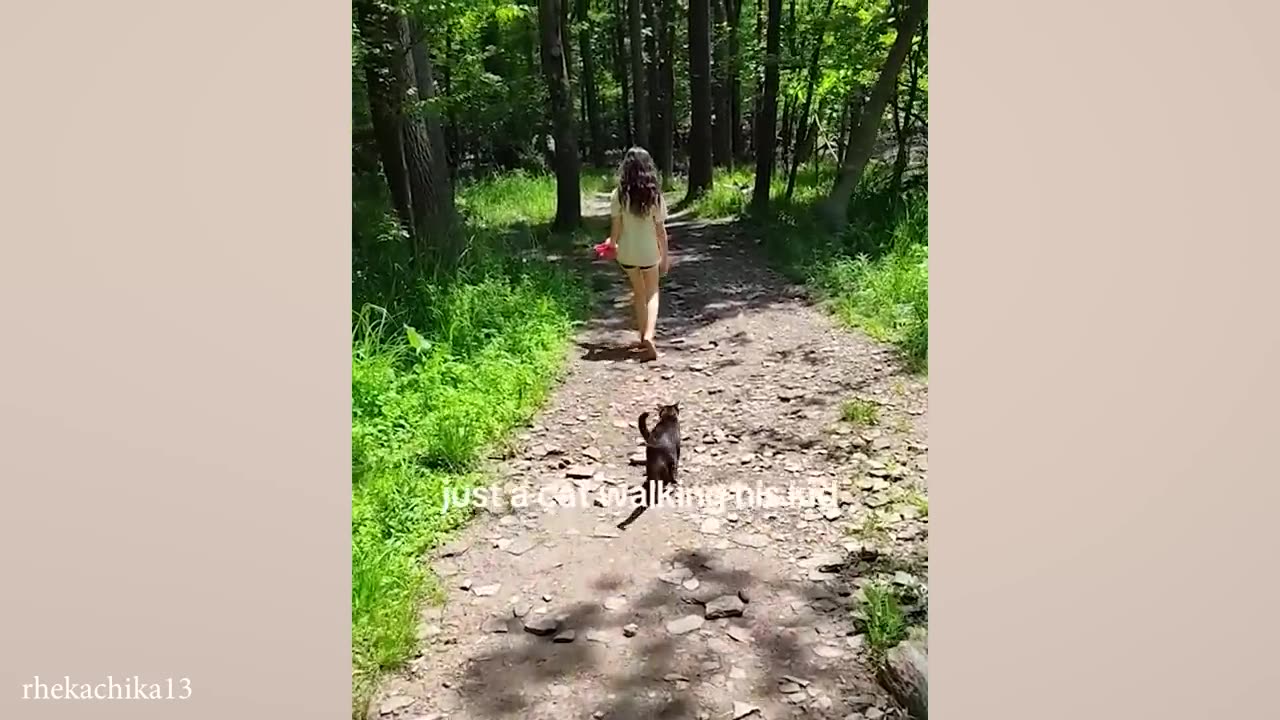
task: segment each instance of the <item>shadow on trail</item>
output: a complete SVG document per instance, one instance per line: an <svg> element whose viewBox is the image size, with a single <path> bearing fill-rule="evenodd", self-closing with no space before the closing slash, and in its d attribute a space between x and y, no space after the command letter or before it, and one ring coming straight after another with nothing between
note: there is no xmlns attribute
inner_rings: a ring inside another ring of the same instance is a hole
<svg viewBox="0 0 1280 720"><path fill-rule="evenodd" d="M733 659L717 657L716 643L734 648L732 654L753 656L756 670L748 680L755 693L777 697L777 685L785 675L832 687L837 677L848 682L851 661L819 661L806 651L798 626L813 623L813 617L782 619L753 617L753 602L773 593L798 598L804 603L827 602L826 627L839 627L841 635L855 632L841 601L852 589L836 574L828 582L763 582L748 571L725 566L716 552L686 548L666 558L668 565L686 567L700 584L694 592L659 579L631 598L625 608L609 612L601 602L582 602L560 610L561 627L576 631L574 642L561 642L527 633L514 621L509 632L521 634L511 647L480 652L466 661L458 692L471 714L485 718L524 717L536 706L545 711L545 699L586 693L580 675L600 675L601 659L624 643L631 645L633 661L622 674L600 677L601 701L595 704L592 717L604 720L638 720L650 718L693 718L700 708L718 717L726 708L701 707L698 691L717 674L727 673ZM743 617L705 621L714 634L705 641L694 632L680 636L666 631L663 618L703 613L702 603L717 596L736 593L748 600ZM604 594L620 587L620 578L604 574L593 585ZM745 643L729 638L727 625L735 625L750 636ZM621 628L631 622L640 626L634 638L626 638Z"/></svg>
<svg viewBox="0 0 1280 720"><path fill-rule="evenodd" d="M738 221L695 221L676 221L669 224L670 244L674 261L670 272L661 281L657 341L662 352L684 353L702 349L679 344L696 331L743 314L765 311L797 302L808 302L806 291L771 271L745 224ZM579 272L588 272L598 296L589 327L599 333L618 336L606 342L597 337L585 358L589 360L626 360L625 347L635 338L629 287L621 270L612 262L597 260L586 250L561 259ZM740 333L713 342L743 345L752 342ZM596 220L602 233L607 233L607 217Z"/></svg>

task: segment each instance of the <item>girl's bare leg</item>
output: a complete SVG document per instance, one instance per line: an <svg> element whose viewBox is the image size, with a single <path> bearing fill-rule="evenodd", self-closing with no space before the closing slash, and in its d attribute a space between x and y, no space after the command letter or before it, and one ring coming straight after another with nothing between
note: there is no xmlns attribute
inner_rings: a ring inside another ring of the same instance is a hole
<svg viewBox="0 0 1280 720"><path fill-rule="evenodd" d="M636 344L637 348L643 345L644 335L646 324L646 307L644 301L646 286L640 268L624 268L631 286L632 292L631 302L635 327L639 339Z"/></svg>
<svg viewBox="0 0 1280 720"><path fill-rule="evenodd" d="M658 288L659 276L659 269L655 267L641 271L643 285L644 321L641 339L645 353L650 359L657 359L657 352L654 340L656 329L656 323L659 311L659 292Z"/></svg>

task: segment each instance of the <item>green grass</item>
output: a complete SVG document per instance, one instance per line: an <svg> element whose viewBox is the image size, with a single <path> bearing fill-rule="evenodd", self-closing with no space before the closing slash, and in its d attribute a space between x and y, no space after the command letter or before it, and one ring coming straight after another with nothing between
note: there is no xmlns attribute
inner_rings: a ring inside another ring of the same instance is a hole
<svg viewBox="0 0 1280 720"><path fill-rule="evenodd" d="M841 410L842 418L848 422L860 425L875 425L879 423L879 407L873 402L858 398L852 398L844 403Z"/></svg>
<svg viewBox="0 0 1280 720"><path fill-rule="evenodd" d="M579 238L553 238L542 228L554 211L554 181L549 178L517 175L465 185L458 195L470 229L463 264L446 272L414 273L389 263L355 274L352 367L352 586L353 713L361 714L382 671L396 667L415 654L419 604L442 594L421 559L469 518L465 508L442 512L446 488L466 489L485 482L479 461L536 411L553 384L573 329L590 302L585 279L545 261L546 250ZM374 209L356 206L356 244L366 248L396 242L395 225Z"/></svg>
<svg viewBox="0 0 1280 720"><path fill-rule="evenodd" d="M868 511L863 517L859 525L849 527L849 534L854 535L865 541L872 542L887 542L891 539L883 518L877 511Z"/></svg>
<svg viewBox="0 0 1280 720"><path fill-rule="evenodd" d="M927 371L928 341L928 212L927 189L915 188L896 195L887 190L883 167L871 165L860 190L851 202L848 227L838 233L827 232L817 220L816 205L824 199L835 178L831 166L805 167L798 174L792 199L785 199L786 176L779 174L773 178L769 213L756 217L749 212L752 170L717 171L714 187L690 207L691 214L704 218L741 217L756 227L774 264L785 273L818 289L836 316L847 325L860 328L873 338L897 346L911 370Z"/></svg>
<svg viewBox="0 0 1280 720"><path fill-rule="evenodd" d="M917 509L921 518L927 518L929 509L928 500L927 496L917 490L912 490L907 496L906 501Z"/></svg>
<svg viewBox="0 0 1280 720"><path fill-rule="evenodd" d="M463 182L458 189L457 205L473 228L488 229L505 228L549 222L554 215L556 202L555 179L553 175L538 175L518 171L512 173ZM606 192L612 189L615 178L613 169L582 168L580 181L583 194L588 196L596 192Z"/></svg>
<svg viewBox="0 0 1280 720"><path fill-rule="evenodd" d="M867 644L874 658L883 658L887 652L908 636L908 623L895 591L889 586L874 584L869 584L863 590L866 600L862 610L862 620L867 639Z"/></svg>

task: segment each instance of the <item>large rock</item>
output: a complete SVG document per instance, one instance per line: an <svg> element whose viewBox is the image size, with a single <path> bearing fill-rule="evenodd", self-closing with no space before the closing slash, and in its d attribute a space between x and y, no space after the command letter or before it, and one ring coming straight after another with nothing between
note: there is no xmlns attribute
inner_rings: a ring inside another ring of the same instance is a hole
<svg viewBox="0 0 1280 720"><path fill-rule="evenodd" d="M688 633L701 628L705 620L704 616L698 615L686 615L686 616L673 620L667 622L666 627L667 631L674 635L680 635Z"/></svg>
<svg viewBox="0 0 1280 720"><path fill-rule="evenodd" d="M927 682L927 637L915 638L903 642L888 651L885 663L879 674L881 683L908 712L916 720L927 720L928 687Z"/></svg>
<svg viewBox="0 0 1280 720"><path fill-rule="evenodd" d="M714 599L705 605L705 619L712 620L741 616L746 604L736 595L724 595Z"/></svg>

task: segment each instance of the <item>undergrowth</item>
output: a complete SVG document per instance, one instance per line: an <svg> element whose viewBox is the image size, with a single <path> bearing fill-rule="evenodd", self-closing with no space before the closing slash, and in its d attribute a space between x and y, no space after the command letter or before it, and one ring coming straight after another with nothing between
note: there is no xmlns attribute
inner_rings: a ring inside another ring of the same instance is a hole
<svg viewBox="0 0 1280 720"><path fill-rule="evenodd" d="M752 214L749 205L754 183L751 168L718 172L713 188L691 205L690 214L705 218L738 217L753 225L772 261L786 274L817 289L842 323L862 329L874 338L895 345L913 370L926 371L928 352L928 215L927 186L894 192L889 188L882 166L872 164L850 204L848 225L836 234L823 229L817 218L817 207L834 183L834 169L829 165L801 168L791 199L785 198L786 176L779 174L772 179L769 213L759 216Z"/></svg>
<svg viewBox="0 0 1280 720"><path fill-rule="evenodd" d="M869 584L864 588L865 602L861 612L863 628L866 634L867 644L873 658L881 659L892 648L907 637L909 628L907 619L896 593L889 585Z"/></svg>
<svg viewBox="0 0 1280 720"><path fill-rule="evenodd" d="M353 294L355 301L352 341L352 628L354 713L361 714L380 673L411 658L417 644L418 603L439 593L439 587L424 568L421 558L468 519L466 508L443 509L446 489L466 489L485 481L479 463L491 447L534 414L554 382L575 323L590 304L585 279L547 261L547 251L583 238L556 238L541 229L554 213L555 186L553 178L516 175L470 183L460 188L458 204L466 219L467 241L461 262L448 270L417 270L388 250L403 242L380 197L355 187Z"/></svg>

